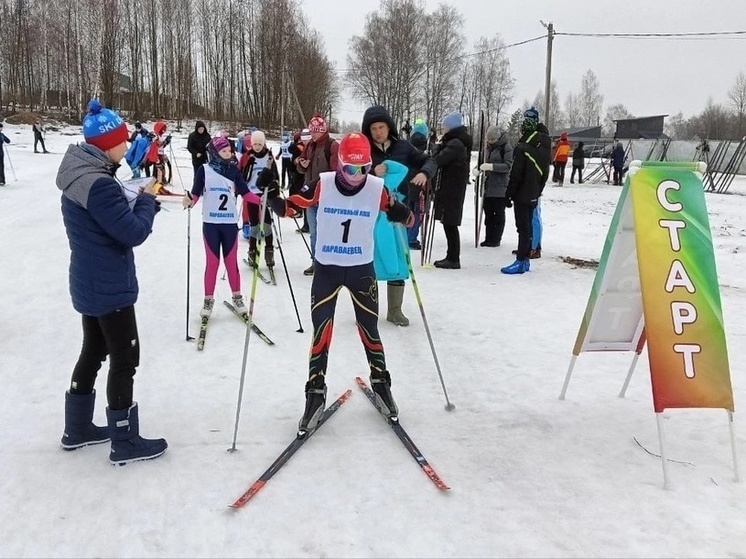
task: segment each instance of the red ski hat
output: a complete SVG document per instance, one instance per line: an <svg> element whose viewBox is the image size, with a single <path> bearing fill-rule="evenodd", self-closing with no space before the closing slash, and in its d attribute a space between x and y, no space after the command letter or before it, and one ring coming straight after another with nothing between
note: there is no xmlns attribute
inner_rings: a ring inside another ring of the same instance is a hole
<svg viewBox="0 0 746 559"><path fill-rule="evenodd" d="M328 131L327 124L323 116L319 115L315 115L310 121L308 127L309 131L313 133L325 133Z"/></svg>
<svg viewBox="0 0 746 559"><path fill-rule="evenodd" d="M368 165L372 163L370 142L366 136L358 132L346 134L339 143L338 158L340 165L354 165L359 166Z"/></svg>

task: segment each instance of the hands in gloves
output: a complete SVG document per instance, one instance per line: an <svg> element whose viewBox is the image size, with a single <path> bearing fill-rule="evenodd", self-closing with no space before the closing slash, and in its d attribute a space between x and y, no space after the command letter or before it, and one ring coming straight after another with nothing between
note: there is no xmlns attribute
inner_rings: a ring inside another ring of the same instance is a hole
<svg viewBox="0 0 746 559"><path fill-rule="evenodd" d="M482 163L479 168L480 171L484 171L488 172L493 170L493 164L491 163Z"/></svg>

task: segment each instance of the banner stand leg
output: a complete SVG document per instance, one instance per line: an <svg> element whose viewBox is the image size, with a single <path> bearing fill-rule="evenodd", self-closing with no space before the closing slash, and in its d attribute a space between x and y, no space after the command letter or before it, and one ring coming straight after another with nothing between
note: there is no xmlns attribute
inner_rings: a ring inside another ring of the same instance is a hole
<svg viewBox="0 0 746 559"><path fill-rule="evenodd" d="M624 398L628 387L637 364L638 358L639 360L640 353L635 353L634 357L630 366L626 377L621 390L618 396L620 398Z"/></svg>
<svg viewBox="0 0 746 559"><path fill-rule="evenodd" d="M662 420L662 413L656 413L656 419L659 438L660 453L662 464L663 470L664 482L663 489L669 489L668 461L666 456L664 440L664 430Z"/></svg>
<svg viewBox="0 0 746 559"><path fill-rule="evenodd" d="M575 364L578 355L573 355L571 360L569 366L559 398L560 400L564 400L569 384L570 380Z"/></svg>
<svg viewBox="0 0 746 559"><path fill-rule="evenodd" d="M736 448L736 443L734 427L734 413L728 410L729 427L732 450L733 463L734 471L734 482L740 482L740 478L738 462Z"/></svg>

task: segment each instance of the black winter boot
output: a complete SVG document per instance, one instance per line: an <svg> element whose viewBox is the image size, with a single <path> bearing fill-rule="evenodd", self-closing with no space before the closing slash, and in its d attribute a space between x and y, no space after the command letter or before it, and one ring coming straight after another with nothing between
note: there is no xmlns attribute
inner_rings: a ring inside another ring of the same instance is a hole
<svg viewBox="0 0 746 559"><path fill-rule="evenodd" d="M65 395L65 427L60 446L65 450L74 450L84 446L104 443L110 440L108 427L97 427L92 422L95 404L95 391L90 394L73 394L68 391Z"/></svg>
<svg viewBox="0 0 746 559"><path fill-rule="evenodd" d="M106 410L111 440L111 450L109 458L112 464L123 465L135 461L152 459L161 456L166 450L168 445L165 439L146 439L139 436L139 427L138 406L135 401L130 408L122 410Z"/></svg>

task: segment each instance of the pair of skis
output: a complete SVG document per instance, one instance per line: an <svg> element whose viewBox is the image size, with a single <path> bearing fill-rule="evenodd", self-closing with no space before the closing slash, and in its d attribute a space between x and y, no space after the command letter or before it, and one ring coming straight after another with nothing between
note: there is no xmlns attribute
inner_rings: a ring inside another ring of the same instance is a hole
<svg viewBox="0 0 746 559"><path fill-rule="evenodd" d="M325 409L315 429L302 436L296 437L261 476L235 501L229 506L233 508L239 508L243 506L257 494L266 484L288 461L319 428L351 397L352 391L348 389L338 399ZM382 413L373 391L361 377L356 377L357 384L367 398L389 425L407 450L423 471L438 489L444 491L450 489L441 479L417 447L409 435L400 424L397 418L388 418Z"/></svg>
<svg viewBox="0 0 746 559"><path fill-rule="evenodd" d="M277 285L275 273L273 267L268 267L269 278L263 275L261 271L257 269L255 270L258 276L261 281L268 285ZM254 271L254 265L247 259L243 259L243 262L250 268Z"/></svg>
<svg viewBox="0 0 746 559"><path fill-rule="evenodd" d="M207 330L209 322L209 317L202 317L201 320L199 333L197 339L197 351L203 351L206 339ZM273 341L252 321L251 326L253 332L268 345L275 345ZM247 313L239 313L232 304L226 301L223 301L224 305L230 309L233 314L245 323L247 323L249 319Z"/></svg>

